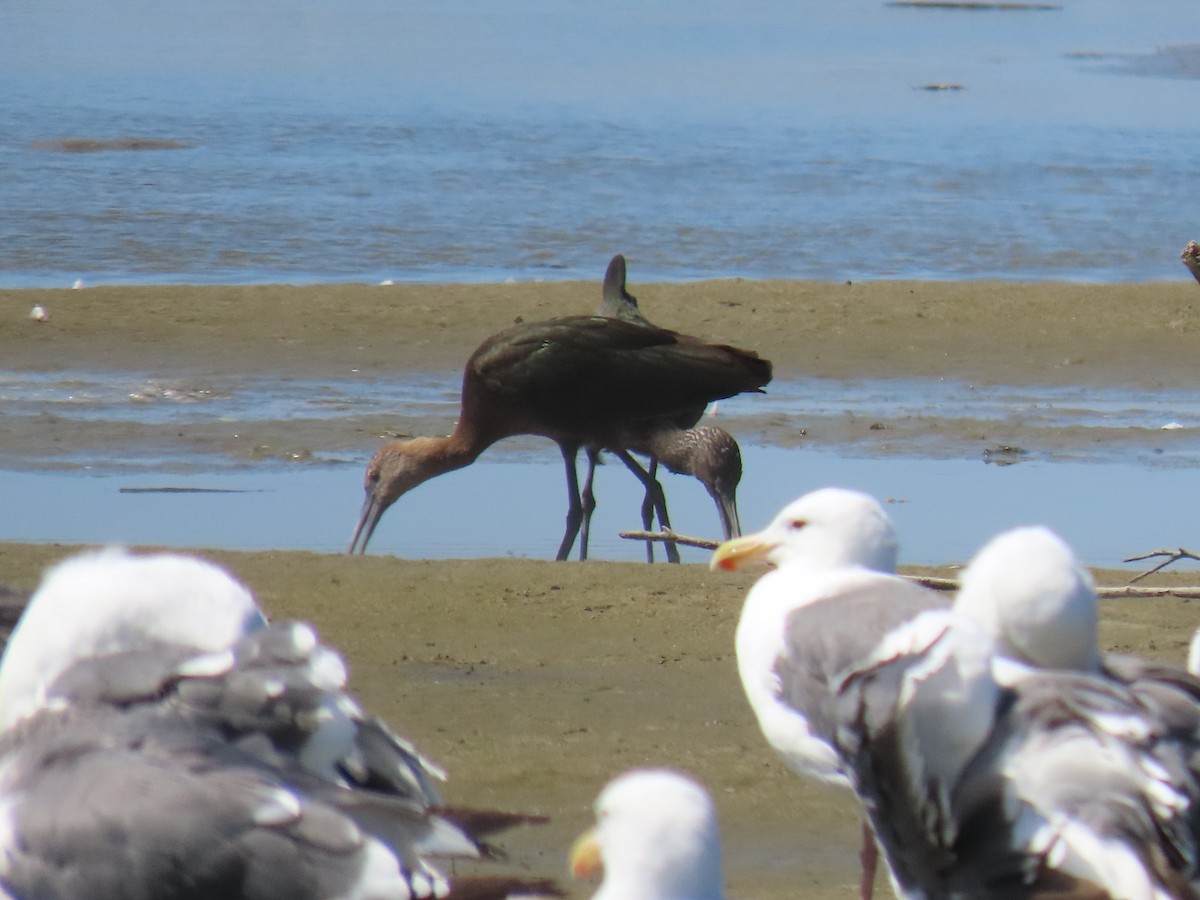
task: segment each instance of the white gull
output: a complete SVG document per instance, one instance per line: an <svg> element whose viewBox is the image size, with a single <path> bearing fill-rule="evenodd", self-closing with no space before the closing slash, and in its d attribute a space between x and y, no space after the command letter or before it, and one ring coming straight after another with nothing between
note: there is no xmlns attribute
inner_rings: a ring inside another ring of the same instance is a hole
<svg viewBox="0 0 1200 900"><path fill-rule="evenodd" d="M1134 660L1101 657L1098 650L1096 598L1092 581L1066 544L1045 528L1022 528L1003 534L985 546L967 568L953 613L928 613L888 637L873 658L848 675L841 689L839 750L870 815L900 892L907 897L1001 897L1030 896L1157 898L1193 895L1197 849L1190 819L1195 815L1196 779L1189 767L1200 725L1197 685L1181 672Z"/></svg>
<svg viewBox="0 0 1200 900"><path fill-rule="evenodd" d="M891 520L878 502L864 493L827 487L804 496L785 507L765 530L727 542L716 549L711 568L733 570L762 560L777 567L762 576L747 595L737 629L736 647L739 672L746 695L767 741L795 773L843 788L851 788L834 746L836 701L835 688L843 671L867 656L890 631L926 610L946 607L949 601L894 574L899 546ZM877 855L873 836L864 820L862 832L860 897L872 896Z"/></svg>
<svg viewBox="0 0 1200 900"><path fill-rule="evenodd" d="M723 897L720 840L714 807L706 790L692 778L667 769L641 769L628 772L608 783L595 802L596 825L577 839L571 853L571 873L577 878L591 880L602 874L602 883L592 900L719 900Z"/></svg>
<svg viewBox="0 0 1200 900"><path fill-rule="evenodd" d="M376 718L365 714L345 690L346 666L304 623L268 623L247 590L215 565L175 554L141 557L117 551L84 554L52 569L31 599L0 666L0 895L43 898L167 896L256 900L451 897L457 888L431 862L435 857L479 857L482 847L468 817L442 811L434 782L442 774ZM493 892L475 896L506 896L498 882Z"/></svg>

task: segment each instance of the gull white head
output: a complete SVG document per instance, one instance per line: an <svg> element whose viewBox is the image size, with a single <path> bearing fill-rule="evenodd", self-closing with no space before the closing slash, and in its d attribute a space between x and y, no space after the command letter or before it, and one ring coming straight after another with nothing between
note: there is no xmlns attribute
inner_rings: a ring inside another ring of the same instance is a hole
<svg viewBox="0 0 1200 900"><path fill-rule="evenodd" d="M195 558L170 554L135 556L117 548L77 555L49 569L12 635L0 663L0 730L45 705L47 688L68 668L79 659L117 651L167 645L191 647L206 653L228 649L243 635L264 625L266 620L248 590L218 566Z"/></svg>
<svg viewBox="0 0 1200 900"><path fill-rule="evenodd" d="M614 779L600 794L595 805L597 825L577 840L571 854L571 869L575 877L589 879L603 872L603 882L593 900L720 900L723 891L719 836L714 807L704 787L680 773L663 769L633 770Z"/></svg>
<svg viewBox="0 0 1200 900"><path fill-rule="evenodd" d="M1094 583L1069 546L1050 530L1043 527L1022 527L1005 532L985 544L964 571L954 609L983 625L996 643L999 654L1041 668L1095 670L1100 664L1097 636L1098 609Z"/></svg>
<svg viewBox="0 0 1200 900"><path fill-rule="evenodd" d="M840 488L825 488L806 494L784 507L767 527L761 531L728 541L719 546L710 562L712 569L736 570L754 562L766 562L776 566L797 561L818 568L836 568L854 566L885 572L895 572L898 556L898 541L893 523L880 503L867 494Z"/></svg>

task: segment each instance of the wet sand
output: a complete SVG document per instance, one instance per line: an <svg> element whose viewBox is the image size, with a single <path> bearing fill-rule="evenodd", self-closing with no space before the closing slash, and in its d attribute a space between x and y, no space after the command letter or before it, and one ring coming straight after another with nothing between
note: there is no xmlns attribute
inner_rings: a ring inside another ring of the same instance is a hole
<svg viewBox="0 0 1200 900"><path fill-rule="evenodd" d="M846 284L725 280L685 284L630 284L647 315L665 326L756 350L774 362L777 382L788 381L803 397L806 379L937 380L976 386L1190 389L1200 340L1199 292L1194 282L1129 285L885 282ZM352 385L356 389L421 373L454 383L468 355L485 336L516 321L592 311L599 301L598 283L572 282L553 284L398 286L103 287L82 289L0 291L0 358L3 368L20 372L99 372L117 370L197 393L239 376ZM36 460L47 446L59 451L82 444L97 456L220 455L243 462L367 456L383 436L447 433L455 424L451 406L435 411L397 407L356 410L343 415L227 422L202 416L182 433L169 421L84 420L50 415L0 422L0 460ZM744 440L776 446L856 447L870 453L970 458L993 444L1038 448L1044 455L1068 454L1093 445L1155 447L1190 441L1189 431L1164 435L1153 421L1145 427L1046 428L1014 416L1001 427L939 408L868 420L835 410L823 416L801 409L782 415L743 404L726 425ZM35 304L49 313L45 322L28 318Z"/></svg>
<svg viewBox="0 0 1200 900"><path fill-rule="evenodd" d="M492 805L549 814L553 824L514 833L503 841L513 868L562 877L570 841L587 824L591 799L610 776L635 765L669 765L685 769L705 780L719 807L731 898L853 897L858 824L844 798L802 782L785 770L764 742L741 695L731 648L733 629L751 576L708 573L706 567L496 560L430 562L298 553L202 554L230 568L251 587L272 616L311 620L350 660L353 685L363 700L450 772L445 794L450 802ZM1104 645L1176 661L1183 659L1187 637L1200 617L1188 601L1167 599L1105 601ZM8 582L33 588L42 565L70 551L62 546L0 545L0 570ZM1160 575L1154 583L1188 583L1187 574ZM1101 573L1104 581L1120 584L1129 573ZM587 896L586 886L575 886L573 896Z"/></svg>
<svg viewBox="0 0 1200 900"><path fill-rule="evenodd" d="M297 553L210 553L252 587L272 616L310 619L349 659L354 684L364 701L448 770L447 800L548 813L554 824L509 836L510 865L561 877L569 842L588 819L591 800L609 777L633 765L673 765L694 772L711 788L721 813L730 897L761 898L852 896L856 883L857 820L844 799L803 783L783 769L761 737L741 696L732 655L733 628L751 577L710 574L705 567L505 560L425 561ZM831 284L727 281L692 285L630 285L648 316L667 326L757 349L784 375L945 378L1015 384L1184 387L1193 383L1200 334L1195 283L1125 286L904 283ZM26 371L132 369L156 373L213 372L323 378L353 369L390 374L457 367L483 336L517 319L590 311L599 295L597 284L548 285L93 288L79 291L0 291L0 356L6 368ZM1199 617L1186 600L1108 600L1102 637L1106 646L1179 661ZM56 545L2 544L0 582L33 588L44 565L73 549ZM1156 575L1154 584L1195 582L1194 573ZM50 311L45 323L26 318L35 303ZM1121 583L1127 573L1101 573L1104 583ZM367 448L379 438L365 431L357 440Z"/></svg>
<svg viewBox="0 0 1200 900"><path fill-rule="evenodd" d="M981 383L1189 387L1200 336L1200 292L1192 280L1128 285L895 282L842 283L726 280L680 284L629 284L646 315L663 326L757 350L776 364L778 376L841 378L950 378ZM22 371L121 368L157 373L235 373L320 378L356 371L379 375L458 368L483 337L515 321L592 312L600 301L597 282L566 282L551 284L99 287L80 290L0 290L0 356L6 368ZM50 317L41 323L27 318L33 305L42 305Z"/></svg>

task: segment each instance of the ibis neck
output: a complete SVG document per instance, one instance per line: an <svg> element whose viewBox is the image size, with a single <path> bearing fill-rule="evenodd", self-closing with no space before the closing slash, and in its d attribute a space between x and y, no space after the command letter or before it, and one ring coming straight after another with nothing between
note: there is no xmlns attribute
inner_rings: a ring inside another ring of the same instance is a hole
<svg viewBox="0 0 1200 900"><path fill-rule="evenodd" d="M437 469L436 475L462 468L474 463L479 456L502 436L489 436L469 424L465 418L461 418L452 433L446 437L424 439L430 442L429 460Z"/></svg>

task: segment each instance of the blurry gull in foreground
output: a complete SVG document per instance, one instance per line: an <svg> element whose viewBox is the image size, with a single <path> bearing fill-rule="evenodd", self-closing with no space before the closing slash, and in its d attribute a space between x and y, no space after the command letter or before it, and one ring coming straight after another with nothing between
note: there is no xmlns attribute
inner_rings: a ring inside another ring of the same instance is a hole
<svg viewBox="0 0 1200 900"><path fill-rule="evenodd" d="M1133 660L1099 655L1096 598L1091 579L1066 545L1046 528L1023 528L1002 534L983 548L963 574L960 593L952 613L927 613L890 635L872 659L847 676L841 688L839 748L885 852L898 889L905 897L988 898L1035 897L1158 898L1195 896L1197 787L1193 761L1200 732L1200 684L1181 671Z"/></svg>
<svg viewBox="0 0 1200 900"><path fill-rule="evenodd" d="M514 887L505 879L451 882L431 862L438 857L477 857L487 853L482 833L524 818L443 809L433 782L442 774L345 693L346 666L304 623L268 623L247 590L215 565L179 555L137 556L106 550L69 559L49 571L12 636L0 668L0 894L13 897L74 898L83 896L319 900L324 898L503 897Z"/></svg>
<svg viewBox="0 0 1200 900"><path fill-rule="evenodd" d="M595 803L596 826L578 838L571 852L571 871L576 878L592 880L602 874L603 882L592 900L719 900L723 895L719 833L712 801L704 788L689 777L667 769L630 770L607 784Z"/></svg>
<svg viewBox="0 0 1200 900"><path fill-rule="evenodd" d="M924 611L948 606L947 599L894 575L899 547L892 522L879 503L866 494L828 487L806 495L785 507L765 530L721 544L710 561L713 569L736 570L753 562L766 561L777 567L760 578L747 595L736 633L737 660L743 686L766 739L795 773L842 788L851 787L835 750L835 687L842 672L868 655L888 633ZM872 896L877 862L877 849L869 826L863 821L860 896Z"/></svg>

